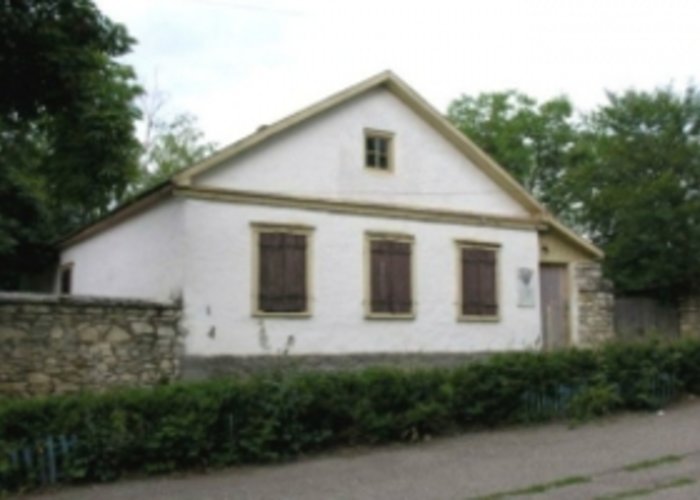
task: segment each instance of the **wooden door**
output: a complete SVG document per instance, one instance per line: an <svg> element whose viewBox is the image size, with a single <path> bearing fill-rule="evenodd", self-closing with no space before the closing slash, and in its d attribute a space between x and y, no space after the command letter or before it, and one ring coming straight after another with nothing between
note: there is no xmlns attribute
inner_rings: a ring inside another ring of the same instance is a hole
<svg viewBox="0 0 700 500"><path fill-rule="evenodd" d="M545 350L550 350L567 347L569 343L569 299L567 273L566 265L544 265L540 266L540 277L541 309L543 336L543 345Z"/></svg>

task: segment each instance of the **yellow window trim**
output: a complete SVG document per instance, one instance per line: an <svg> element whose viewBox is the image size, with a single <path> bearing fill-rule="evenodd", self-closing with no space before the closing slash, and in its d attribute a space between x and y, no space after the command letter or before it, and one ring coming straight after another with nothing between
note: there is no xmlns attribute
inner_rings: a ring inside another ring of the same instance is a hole
<svg viewBox="0 0 700 500"><path fill-rule="evenodd" d="M501 266L501 243L466 239L455 239L456 257L456 278L457 285L456 289L457 293L456 307L457 311L456 318L458 322L475 323L475 322L494 323L501 321L502 307ZM462 277L463 273L462 264L462 250L466 248L471 248L487 250L494 252L495 256L495 278L496 298L498 310L498 315L466 315L462 313L463 293L463 288Z"/></svg>
<svg viewBox="0 0 700 500"><path fill-rule="evenodd" d="M385 175L394 173L395 169L395 134L389 131L367 128L364 129L363 144L363 163L366 170L376 173ZM371 166L367 164L367 152L366 143L368 138L378 138L387 140L387 168L382 168L378 166Z"/></svg>
<svg viewBox="0 0 700 500"><path fill-rule="evenodd" d="M415 239L413 235L401 232L369 230L365 231L364 246L364 286L364 298L363 302L364 308L364 317L368 320L414 320L416 317L416 272L415 253L414 249ZM371 307L371 241L395 241L409 244L410 248L410 257L411 311L407 313L372 312Z"/></svg>
<svg viewBox="0 0 700 500"><path fill-rule="evenodd" d="M313 237L314 227L296 223L262 222L250 222L252 232L251 247L251 316L257 318L283 318L298 319L311 318L313 311L313 274L312 269ZM262 233L282 233L306 236L306 264L305 268L306 276L306 310L295 312L271 312L259 310L259 238Z"/></svg>

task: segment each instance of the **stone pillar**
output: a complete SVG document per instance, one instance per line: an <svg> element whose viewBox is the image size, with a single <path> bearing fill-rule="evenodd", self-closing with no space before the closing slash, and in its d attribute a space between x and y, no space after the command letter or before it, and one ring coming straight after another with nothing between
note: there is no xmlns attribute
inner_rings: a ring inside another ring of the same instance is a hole
<svg viewBox="0 0 700 500"><path fill-rule="evenodd" d="M574 265L574 276L578 309L576 317L578 322L577 326L578 332L579 345L583 347L592 347L613 339L615 335L614 330L614 296L611 282L603 277L601 264L596 262L579 262Z"/></svg>
<svg viewBox="0 0 700 500"><path fill-rule="evenodd" d="M680 322L680 335L684 338L700 338L700 296L694 295L683 299L680 304L679 310Z"/></svg>

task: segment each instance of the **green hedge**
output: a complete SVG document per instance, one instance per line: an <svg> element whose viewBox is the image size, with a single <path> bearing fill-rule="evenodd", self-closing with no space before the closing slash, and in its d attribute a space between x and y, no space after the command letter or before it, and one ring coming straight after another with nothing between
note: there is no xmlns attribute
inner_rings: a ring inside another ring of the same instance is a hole
<svg viewBox="0 0 700 500"><path fill-rule="evenodd" d="M77 437L77 444L65 469L65 481L111 480L126 473L157 473L175 470L236 464L273 462L338 446L406 441L463 430L561 417L584 418L620 409L646 409L658 407L673 394L700 391L700 342L692 341L671 344L611 345L599 350L575 350L553 353L507 353L456 368L408 371L386 368L344 373L291 373L193 383L181 383L150 389L121 390L105 393L0 402L0 490L30 487L36 478L12 466L7 453L57 434Z"/></svg>

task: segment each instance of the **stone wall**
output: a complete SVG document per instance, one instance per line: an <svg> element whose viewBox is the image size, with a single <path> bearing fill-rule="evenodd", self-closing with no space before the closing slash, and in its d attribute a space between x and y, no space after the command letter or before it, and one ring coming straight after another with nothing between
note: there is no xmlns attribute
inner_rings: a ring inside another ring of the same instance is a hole
<svg viewBox="0 0 700 500"><path fill-rule="evenodd" d="M176 305L141 301L84 297L26 294L0 294L0 395L23 396L74 392L84 389L100 389L123 385L138 385L147 386L180 377L181 333L179 328L180 308Z"/></svg>
<svg viewBox="0 0 700 500"><path fill-rule="evenodd" d="M591 347L613 339L615 335L614 328L614 296L611 282L603 278L601 264L592 262L580 262L575 265L575 282L578 305L577 317L578 327L578 340L577 345L584 347Z"/></svg>

